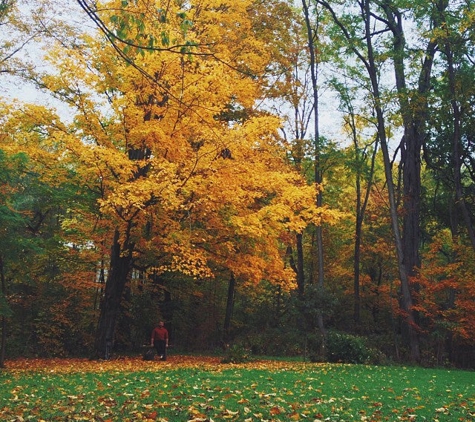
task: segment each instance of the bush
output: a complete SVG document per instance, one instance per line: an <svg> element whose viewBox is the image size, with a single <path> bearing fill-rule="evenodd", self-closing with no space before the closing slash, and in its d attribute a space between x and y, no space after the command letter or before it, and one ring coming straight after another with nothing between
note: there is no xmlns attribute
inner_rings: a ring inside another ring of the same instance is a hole
<svg viewBox="0 0 475 422"><path fill-rule="evenodd" d="M334 363L338 362L343 363L352 363L356 364L367 363L371 360L372 352L366 345L365 340L361 337L339 332L329 332L326 341L326 350L327 360Z"/></svg>
<svg viewBox="0 0 475 422"><path fill-rule="evenodd" d="M248 349L241 345L234 345L229 347L226 351L225 355L221 361L223 363L242 363L247 362L251 360L250 353Z"/></svg>

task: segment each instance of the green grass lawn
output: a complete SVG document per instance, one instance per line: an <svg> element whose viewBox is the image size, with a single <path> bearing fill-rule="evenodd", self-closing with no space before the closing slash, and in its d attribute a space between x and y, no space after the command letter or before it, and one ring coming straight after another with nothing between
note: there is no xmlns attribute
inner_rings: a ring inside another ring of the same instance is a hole
<svg viewBox="0 0 475 422"><path fill-rule="evenodd" d="M411 367L383 367L359 365L319 364L275 361L259 361L238 365L225 364L205 358L172 357L166 362L144 362L138 359L107 362L68 361L25 361L20 366L0 371L0 421L137 421L290 421L294 420L323 421L475 421L475 372Z"/></svg>

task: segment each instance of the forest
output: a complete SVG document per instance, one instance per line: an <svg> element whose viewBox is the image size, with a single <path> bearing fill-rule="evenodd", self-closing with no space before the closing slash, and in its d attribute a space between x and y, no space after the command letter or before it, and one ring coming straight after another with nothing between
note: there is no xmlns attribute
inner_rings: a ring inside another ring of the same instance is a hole
<svg viewBox="0 0 475 422"><path fill-rule="evenodd" d="M170 354L181 352L296 356L320 362L397 363L474 368L475 360L475 137L475 8L473 0L181 0L0 0L0 302L1 334L0 367L15 357L89 357L95 360L140 352L158 321L164 320L170 334Z"/></svg>

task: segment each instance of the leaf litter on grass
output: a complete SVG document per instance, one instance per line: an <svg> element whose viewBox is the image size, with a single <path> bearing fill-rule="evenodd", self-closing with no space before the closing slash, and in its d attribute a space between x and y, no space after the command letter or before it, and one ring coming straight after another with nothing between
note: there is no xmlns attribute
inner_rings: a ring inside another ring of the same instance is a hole
<svg viewBox="0 0 475 422"><path fill-rule="evenodd" d="M33 360L19 360L8 362L8 369L0 373L3 388L0 394L0 420L5 421L82 421L191 421L195 422L216 421L290 421L294 420L329 421L475 421L475 372L407 367L386 367L258 360L242 364L222 364L218 358L204 357L173 356L166 362L148 362L135 358L106 361L93 361L77 359Z"/></svg>

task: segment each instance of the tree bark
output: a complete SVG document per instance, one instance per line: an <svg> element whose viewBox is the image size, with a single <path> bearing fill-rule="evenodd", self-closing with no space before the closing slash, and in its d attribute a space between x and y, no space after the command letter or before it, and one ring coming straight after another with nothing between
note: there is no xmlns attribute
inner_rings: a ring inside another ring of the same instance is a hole
<svg viewBox="0 0 475 422"><path fill-rule="evenodd" d="M297 285L298 289L299 297L302 298L305 292L305 282L304 265L303 242L303 235L299 233L296 236L297 261L296 269L297 273Z"/></svg>
<svg viewBox="0 0 475 422"><path fill-rule="evenodd" d="M412 361L419 361L420 355L419 342L416 327L416 322L413 307L413 301L410 286L410 280L407 268L411 265L405 259L407 255L404 246L403 239L400 232L397 206L392 174L392 163L390 157L386 135L384 114L382 109L377 74L377 68L375 60L371 36L370 18L371 14L370 5L370 1L368 0L362 3L362 13L364 18L366 29L366 41L368 56L366 63L367 70L370 77L373 91L375 108L378 125L378 135L380 140L384 163L386 180L390 205L390 209L391 221L396 249L399 273L401 285L401 306L404 313L404 321L408 334ZM416 209L410 209L412 225L416 223ZM411 245L411 250L408 252L413 260L414 251ZM412 193L416 196L417 186L409 188L414 190ZM395 56L403 52L398 50ZM417 234L418 232L419 223L417 220ZM396 71L397 77L402 75ZM395 68L399 64L395 62ZM413 164L417 166L417 161ZM413 176L417 177L416 173ZM410 170L417 170L413 168Z"/></svg>
<svg viewBox="0 0 475 422"><path fill-rule="evenodd" d="M322 182L323 176L320 164L321 152L319 128L319 103L318 80L318 64L315 45L316 39L316 31L312 31L310 19L310 13L308 4L306 0L302 0L304 14L304 18L307 31L307 37L310 56L310 70L312 83L313 101L314 129L314 177L317 187L321 186ZM316 240L316 246L318 279L317 283L323 290L324 286L324 257L323 230L321 225L315 228ZM322 312L319 312L317 319L317 323L323 339L325 339L326 333ZM317 190L316 203L317 207L323 206L323 198L321 190Z"/></svg>
<svg viewBox="0 0 475 422"><path fill-rule="evenodd" d="M415 276L421 265L420 251L421 235L420 225L421 199L421 165L422 147L426 138L426 124L428 109L427 97L430 89L430 79L435 54L437 47L437 41L432 39L428 42L419 76L417 90L412 101L409 96L406 81L405 60L405 36L402 21L402 13L389 1L385 0L382 5L386 15L388 24L393 36L394 52L394 69L399 102L404 128L404 134L401 145L401 160L403 179L403 224L402 235L405 272L409 278ZM420 357L416 328L411 322L408 327L412 359L417 361ZM433 27L439 27L442 21L441 15L448 5L447 0L440 0L434 4L434 12L432 16ZM412 319L417 323L417 314L411 309L413 305L403 292L401 299L401 307L407 313L412 314ZM418 105L413 107L412 102Z"/></svg>
<svg viewBox="0 0 475 422"><path fill-rule="evenodd" d="M361 183L361 177L360 162L361 158L358 154L358 147L355 134L355 145L356 157L358 169L356 177L357 178L356 185L357 196L356 203L355 241L354 244L354 313L353 317L356 330L359 326L361 317L360 278L360 270L361 244L365 211L369 200L374 172L377 150L377 141L375 145L371 160L371 168L368 176L366 189L363 198Z"/></svg>
<svg viewBox="0 0 475 422"><path fill-rule="evenodd" d="M132 255L130 247L123 247L119 242L119 230L116 228L111 251L110 268L106 283L104 295L101 304L100 313L95 342L95 357L101 359L109 359L111 349L113 348L116 324L120 315L121 303L126 284L129 278L132 264Z"/></svg>
<svg viewBox="0 0 475 422"><path fill-rule="evenodd" d="M223 333L223 343L225 347L229 342L230 338L230 334L231 322L234 306L235 288L235 277L232 272L229 279L227 299L224 322Z"/></svg>

